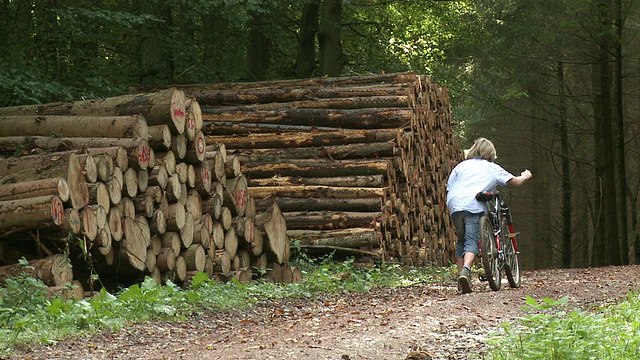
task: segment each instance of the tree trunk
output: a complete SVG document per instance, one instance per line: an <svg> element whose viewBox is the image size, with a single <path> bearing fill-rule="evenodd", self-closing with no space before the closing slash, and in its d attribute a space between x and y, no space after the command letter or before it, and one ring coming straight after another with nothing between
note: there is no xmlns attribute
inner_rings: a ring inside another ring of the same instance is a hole
<svg viewBox="0 0 640 360"><path fill-rule="evenodd" d="M342 11L342 0L324 0L322 6L322 11L318 34L319 43L320 71L320 75L336 76L340 75L343 67L347 64L347 59L343 52L341 41Z"/></svg>
<svg viewBox="0 0 640 360"><path fill-rule="evenodd" d="M296 70L296 74L297 78L310 78L317 67L316 60L316 47L315 38L318 31L320 1L316 0L304 2L300 24Z"/></svg>
<svg viewBox="0 0 640 360"><path fill-rule="evenodd" d="M266 18L266 14L254 13L252 17L251 25L248 36L247 57L247 64L248 78L252 79L252 81L259 81L267 79L270 60L270 40L265 36L264 29L264 25Z"/></svg>
<svg viewBox="0 0 640 360"><path fill-rule="evenodd" d="M160 3L150 0L137 0L139 15L151 16L154 20L148 20L141 24L140 33L140 48L139 52L140 58L140 84L162 84L171 83L173 79L174 69L174 61L173 50L170 44L166 39L170 37L171 30L173 26L173 20L171 8L170 4Z"/></svg>

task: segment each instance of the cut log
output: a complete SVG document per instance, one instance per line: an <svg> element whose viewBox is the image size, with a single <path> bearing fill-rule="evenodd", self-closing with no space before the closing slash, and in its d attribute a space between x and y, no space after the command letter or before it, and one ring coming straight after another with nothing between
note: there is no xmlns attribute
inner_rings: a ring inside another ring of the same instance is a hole
<svg viewBox="0 0 640 360"><path fill-rule="evenodd" d="M212 257L214 264L214 272L219 273L226 276L230 273L231 269L231 259L228 253L224 250L218 250L212 253Z"/></svg>
<svg viewBox="0 0 640 360"><path fill-rule="evenodd" d="M216 221L213 225L212 236L212 240L215 246L215 249L224 249L225 233L225 231L221 223L220 223Z"/></svg>
<svg viewBox="0 0 640 360"><path fill-rule="evenodd" d="M106 154L101 154L99 155L92 156L96 164L98 179L103 182L108 181L111 177L114 170L115 165L112 157Z"/></svg>
<svg viewBox="0 0 640 360"><path fill-rule="evenodd" d="M156 125L148 127L149 133L149 137L148 141L151 148L165 151L171 148L171 132L169 126L165 125Z"/></svg>
<svg viewBox="0 0 640 360"><path fill-rule="evenodd" d="M257 209L264 211L276 201L282 211L288 212L297 211L301 209L308 211L335 211L358 212L381 212L382 204L381 198L345 199L317 198L296 198L282 197L280 198L268 198L255 200Z"/></svg>
<svg viewBox="0 0 640 360"><path fill-rule="evenodd" d="M184 158L184 161L191 164L199 163L203 161L207 150L206 141L205 137L202 131L197 131L193 140L188 142Z"/></svg>
<svg viewBox="0 0 640 360"><path fill-rule="evenodd" d="M166 215L168 217L166 222L166 226L168 231L179 231L183 229L186 221L186 213L185 208L182 204L178 203L170 203L168 207Z"/></svg>
<svg viewBox="0 0 640 360"><path fill-rule="evenodd" d="M288 229L310 229L315 230L338 229L350 228L373 227L376 220L381 217L381 212L340 212L322 211L320 212L289 212L283 213Z"/></svg>
<svg viewBox="0 0 640 360"><path fill-rule="evenodd" d="M132 198L136 196L138 192L138 175L135 169L131 167L122 175L124 180L123 184L122 195L126 197Z"/></svg>
<svg viewBox="0 0 640 360"><path fill-rule="evenodd" d="M182 189L182 185L177 174L169 176L166 188L165 187L166 193L165 191L166 196L169 201L177 201L181 197Z"/></svg>
<svg viewBox="0 0 640 360"><path fill-rule="evenodd" d="M8 230L14 228L22 228L33 229L52 225L59 226L63 223L65 213L63 204L59 197L55 195L48 195L39 197L5 201L0 201L0 230Z"/></svg>
<svg viewBox="0 0 640 360"><path fill-rule="evenodd" d="M248 187L246 178L243 174L237 177L227 180L226 185L225 198L224 196L223 206L228 207L234 216L243 216L246 208L248 194Z"/></svg>
<svg viewBox="0 0 640 360"><path fill-rule="evenodd" d="M195 225L194 219L191 213L186 212L185 217L185 221L184 225L180 231L180 237L184 248L188 248L192 245L194 237Z"/></svg>
<svg viewBox="0 0 640 360"><path fill-rule="evenodd" d="M408 123L412 115L412 110L408 108L379 108L357 109L299 109L285 108L269 110L231 110L209 107L202 107L203 121L227 121L231 122L238 121L251 123L253 122L292 125L319 126L326 127L364 129L377 129L398 128Z"/></svg>
<svg viewBox="0 0 640 360"><path fill-rule="evenodd" d="M156 268L163 272L170 271L174 270L175 268L176 256L173 248L169 247L163 247L160 253L156 258Z"/></svg>
<svg viewBox="0 0 640 360"><path fill-rule="evenodd" d="M98 229L98 225L97 214L91 208L87 206L80 211L80 216L82 223L82 234L89 240L93 241L97 237Z"/></svg>
<svg viewBox="0 0 640 360"><path fill-rule="evenodd" d="M100 182L98 183L88 184L89 192L89 202L92 204L97 204L102 206L107 214L110 210L111 200L109 190L105 184Z"/></svg>
<svg viewBox="0 0 640 360"><path fill-rule="evenodd" d="M387 186L384 175L369 175L367 176L351 176L329 177L324 177L308 178L297 176L275 176L268 178L253 178L248 181L248 187L269 186L280 186L303 185L318 185L342 187L374 187L383 188Z"/></svg>
<svg viewBox="0 0 640 360"><path fill-rule="evenodd" d="M172 88L153 93L126 95L103 99L79 101L71 103L53 103L38 105L30 105L0 108L0 115L75 115L79 116L90 115L96 116L125 115L141 115L145 117L149 125L161 125L165 124L171 126L173 131L184 133L186 111L185 106L185 97L183 91Z"/></svg>
<svg viewBox="0 0 640 360"><path fill-rule="evenodd" d="M348 228L350 229L338 230L288 230L287 233L292 240L297 240L304 245L322 245L340 247L356 248L365 247L379 247L381 244L376 234L376 230L372 228Z"/></svg>
<svg viewBox="0 0 640 360"><path fill-rule="evenodd" d="M109 212L108 217L108 222L111 236L114 241L119 241L122 239L123 235L122 223L122 219L120 211L117 207L112 207Z"/></svg>
<svg viewBox="0 0 640 360"><path fill-rule="evenodd" d="M274 283L281 283L282 281L282 266L279 264L275 262L270 262L268 266L267 271L265 275L265 279L272 281Z"/></svg>
<svg viewBox="0 0 640 360"><path fill-rule="evenodd" d="M185 259L183 255L178 255L176 258L175 269L175 273L176 277L179 281L183 281L186 279L187 271L187 264Z"/></svg>
<svg viewBox="0 0 640 360"><path fill-rule="evenodd" d="M123 137L127 138L132 137L145 139L149 137L149 133L146 120L141 116L137 115L125 116L67 116L45 115L24 115L20 116L0 116L0 137L15 136L44 136L67 137L110 137L114 138Z"/></svg>
<svg viewBox="0 0 640 360"><path fill-rule="evenodd" d="M63 177L56 177L41 180L23 181L15 183L4 184L0 185L0 201L4 201L52 195L57 195L62 202L67 202L70 198L69 188L66 179Z"/></svg>
<svg viewBox="0 0 640 360"><path fill-rule="evenodd" d="M121 242L122 244L122 254L128 261L131 266L139 271L143 271L146 266L147 249L150 243L150 239L145 239L144 234L142 230L135 220L128 218L123 218L123 224L124 236Z"/></svg>
<svg viewBox="0 0 640 360"><path fill-rule="evenodd" d="M230 258L234 258L238 249L238 239L233 226L225 231L224 242L224 248L227 253L228 253Z"/></svg>
<svg viewBox="0 0 640 360"><path fill-rule="evenodd" d="M288 238L286 233L287 229L287 223L277 204L273 204L269 210L257 215L255 221L256 226L260 229L264 229L266 236L266 249L274 258L276 262L280 264L288 261L289 251L290 251Z"/></svg>
<svg viewBox="0 0 640 360"><path fill-rule="evenodd" d="M183 134L177 134L172 136L170 150L176 155L176 159L183 160L187 152L187 137Z"/></svg>
<svg viewBox="0 0 640 360"><path fill-rule="evenodd" d="M153 234L161 235L165 233L166 233L166 222L165 217L161 209L155 209L151 217L150 225L150 229Z"/></svg>
<svg viewBox="0 0 640 360"><path fill-rule="evenodd" d="M203 246L199 244L193 244L183 252L183 256L186 262L187 270L205 271L206 252Z"/></svg>
<svg viewBox="0 0 640 360"><path fill-rule="evenodd" d="M244 163L242 172L250 178L263 178L277 176L329 177L361 175L386 175L393 167L390 160L386 159L370 160L365 159L361 160L346 160L338 161L316 160L307 159L305 160L290 160L286 162L270 163Z"/></svg>
<svg viewBox="0 0 640 360"><path fill-rule="evenodd" d="M76 235L80 234L82 229L82 225L80 217L78 210L71 208L65 208L64 211L64 220L60 227L65 230L70 231Z"/></svg>
<svg viewBox="0 0 640 360"><path fill-rule="evenodd" d="M129 165L134 166L138 169L147 168L151 154L151 150L146 140L127 138L74 138L30 137L0 137L0 151L10 151L15 152L18 148L37 149L42 149L58 151L73 150L81 150L87 148L123 147L127 150L129 158Z"/></svg>
<svg viewBox="0 0 640 360"><path fill-rule="evenodd" d="M19 276L23 274L42 280L47 286L63 286L73 281L73 274L71 264L65 255L61 254L56 254L45 258L32 260L28 262L29 267L19 263L11 265L0 266L0 283L5 284L6 279Z"/></svg>
<svg viewBox="0 0 640 360"><path fill-rule="evenodd" d="M392 157L397 149L396 145L392 142L383 142L381 143L368 143L350 144L335 146L292 148L262 149L238 149L230 152L229 156L236 158L242 163L257 161L263 162L290 159L329 159L333 160L350 159Z"/></svg>
<svg viewBox="0 0 640 360"><path fill-rule="evenodd" d="M153 217L155 207L152 195L142 194L137 196L133 200L135 205L136 213L141 214L149 218ZM162 215L163 219L164 221L164 215Z"/></svg>
<svg viewBox="0 0 640 360"><path fill-rule="evenodd" d="M265 186L249 188L249 194L257 199L263 199L271 196L276 197L309 198L347 199L378 198L382 198L386 190L381 188L343 187L339 187L316 185L285 185L283 186Z"/></svg>
<svg viewBox="0 0 640 360"><path fill-rule="evenodd" d="M194 187L202 197L210 197L212 175L211 174L211 162L205 159L202 163L195 166L194 169L196 174Z"/></svg>
<svg viewBox="0 0 640 360"><path fill-rule="evenodd" d="M204 131L206 143L213 144L220 143L225 144L227 149L264 149L315 147L337 146L362 143L387 143L395 140L397 136L397 129L365 130L352 130L338 131L334 128L333 131L321 131L310 128L308 131L300 131L289 133L282 133L278 131L273 131L273 133L252 133L242 136L231 136L209 135L210 134L218 134L215 130L209 131ZM210 146L208 151L212 151L212 146Z"/></svg>
<svg viewBox="0 0 640 360"><path fill-rule="evenodd" d="M162 189L166 188L168 181L168 173L164 164L157 164L151 171L148 177L148 185L153 186L158 186Z"/></svg>
<svg viewBox="0 0 640 360"><path fill-rule="evenodd" d="M198 192L192 189L187 192L187 202L185 206L186 211L192 214L194 219L198 219L203 215L202 208L202 200Z"/></svg>

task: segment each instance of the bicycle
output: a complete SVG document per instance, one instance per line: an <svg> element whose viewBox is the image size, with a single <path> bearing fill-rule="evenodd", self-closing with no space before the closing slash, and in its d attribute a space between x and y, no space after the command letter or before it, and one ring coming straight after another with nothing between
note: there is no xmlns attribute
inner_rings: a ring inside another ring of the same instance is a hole
<svg viewBox="0 0 640 360"><path fill-rule="evenodd" d="M511 288L519 288L521 284L521 279L519 266L517 241L512 219L509 208L504 201L500 199L499 190L492 192L481 192L476 195L476 200L485 203L488 209L488 213L482 216L480 224L480 234L478 242L480 250L480 256L485 273L486 279L493 291L498 291L501 287L503 269Z"/></svg>

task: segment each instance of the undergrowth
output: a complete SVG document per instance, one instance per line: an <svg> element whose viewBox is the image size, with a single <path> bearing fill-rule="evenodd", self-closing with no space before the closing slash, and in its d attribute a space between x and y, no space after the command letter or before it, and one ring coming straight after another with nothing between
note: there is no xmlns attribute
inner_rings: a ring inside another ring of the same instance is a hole
<svg viewBox="0 0 640 360"><path fill-rule="evenodd" d="M488 342L492 348L487 357L489 359L554 359L561 360L574 359L578 360L593 359L640 359L640 294L632 292L624 302L592 312L567 308L568 296L557 300L546 298L539 301L527 296L526 300L530 313L517 321L503 324L501 331L492 334Z"/></svg>
<svg viewBox="0 0 640 360"><path fill-rule="evenodd" d="M410 268L384 263L369 267L358 266L351 260L336 262L330 257L315 260L303 257L293 264L302 270L304 279L300 282L288 284L275 284L259 280L244 284L236 281L221 283L210 280L204 273L196 274L189 288L183 289L172 283L161 286L149 277L141 284L134 285L113 294L102 289L96 297L79 300L70 300L47 296L47 288L42 282L26 276L7 280L6 287L0 287L0 356L10 354L18 348L27 348L35 344L53 343L62 338L106 330L114 331L129 324L155 320L183 321L208 311L217 311L227 309L244 309L259 301L286 298L310 298L326 294L367 292L374 287L397 287L426 283L451 282L449 271L430 268Z"/></svg>

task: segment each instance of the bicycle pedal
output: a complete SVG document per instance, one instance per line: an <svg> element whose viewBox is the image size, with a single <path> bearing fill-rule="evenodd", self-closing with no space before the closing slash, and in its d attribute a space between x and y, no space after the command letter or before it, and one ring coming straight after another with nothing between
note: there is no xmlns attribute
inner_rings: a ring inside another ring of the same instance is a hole
<svg viewBox="0 0 640 360"><path fill-rule="evenodd" d="M478 277L479 281L483 281L481 282L487 281L487 278L486 274L478 274Z"/></svg>

